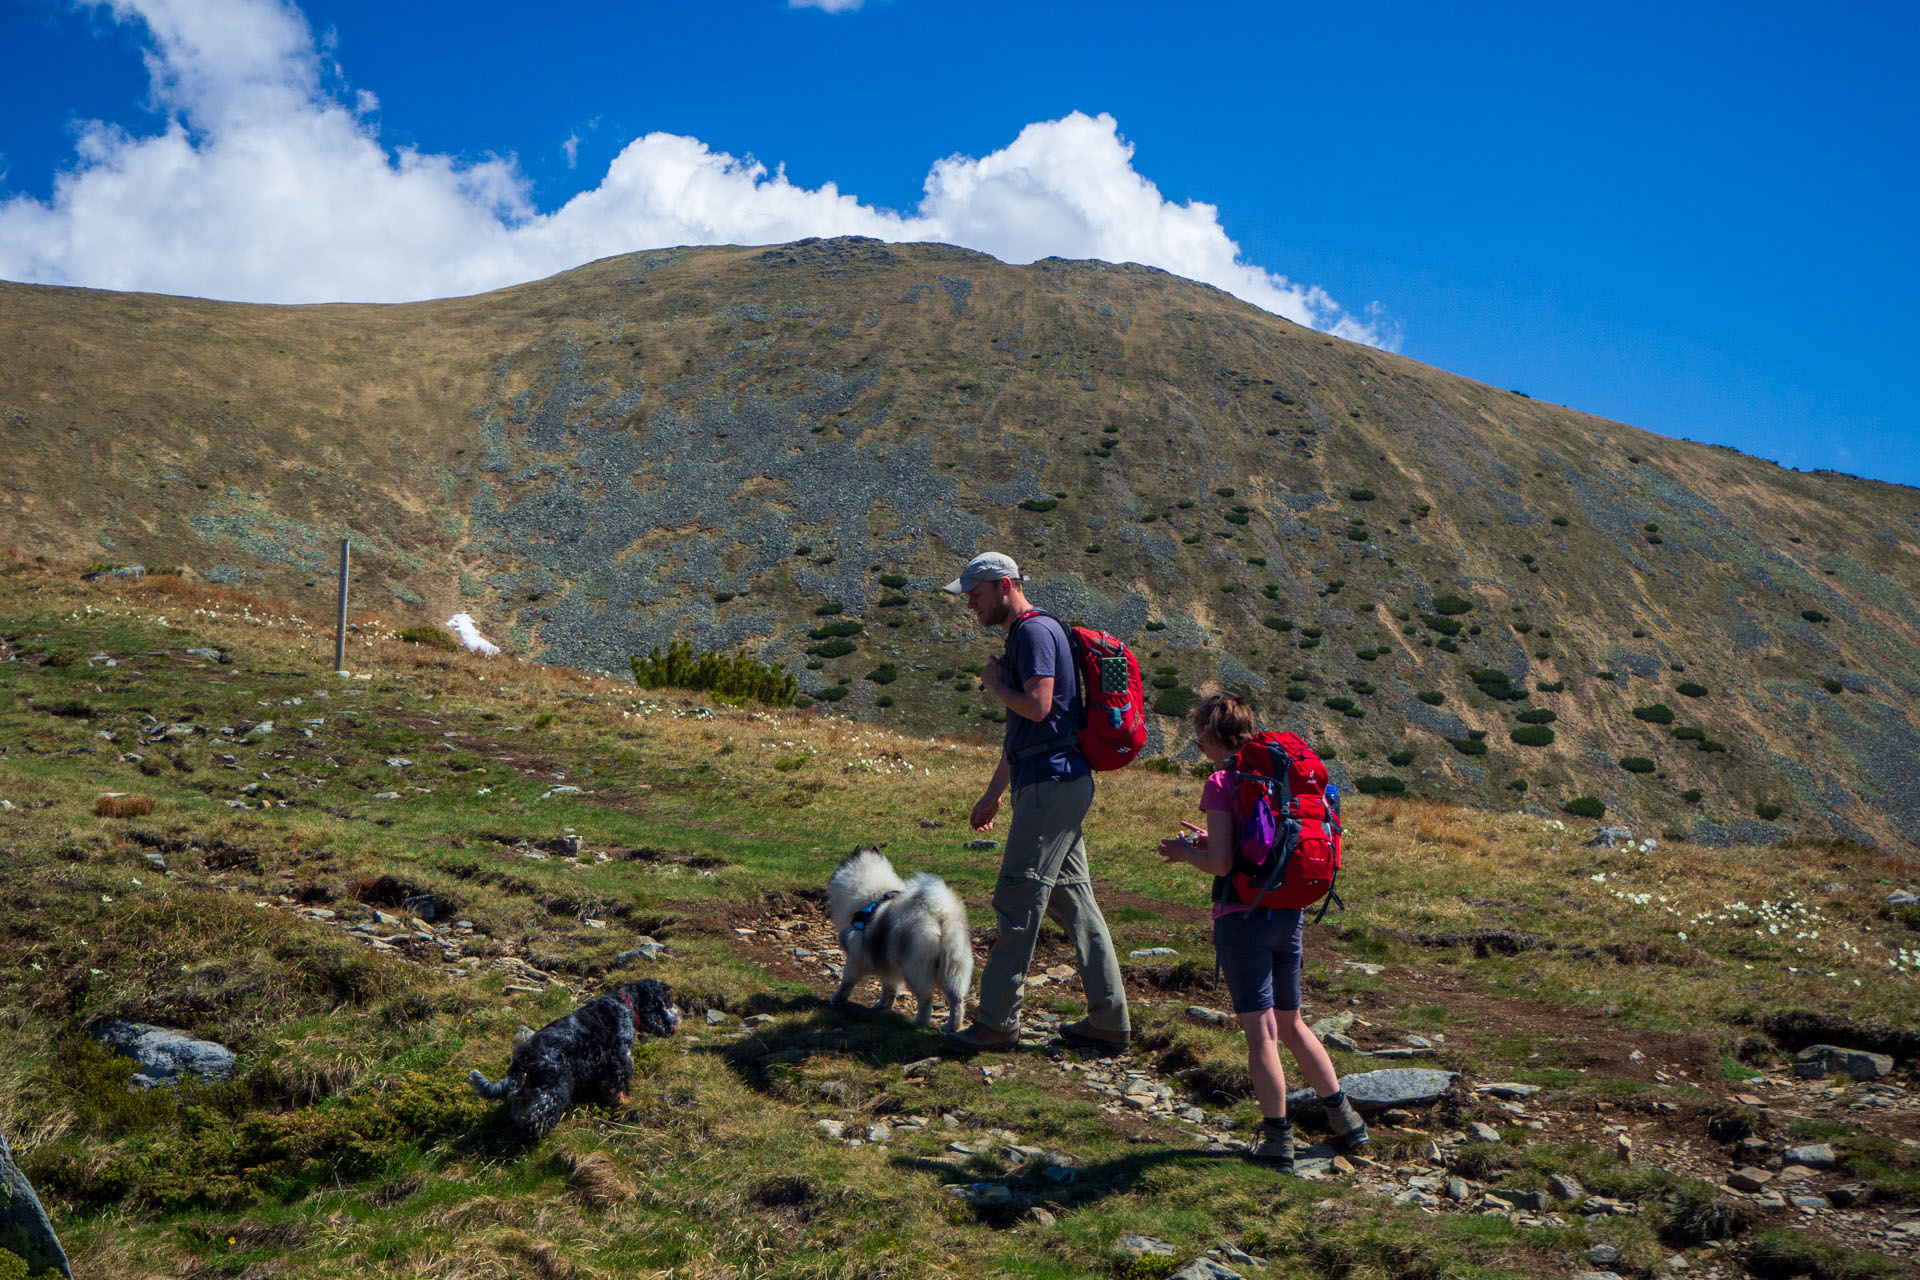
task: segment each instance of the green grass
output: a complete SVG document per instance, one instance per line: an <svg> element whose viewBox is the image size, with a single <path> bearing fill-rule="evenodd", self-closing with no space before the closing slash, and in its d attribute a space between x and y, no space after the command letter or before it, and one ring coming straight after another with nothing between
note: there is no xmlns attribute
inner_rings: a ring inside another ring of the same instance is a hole
<svg viewBox="0 0 1920 1280"><path fill-rule="evenodd" d="M64 653L115 652L117 669L0 663L0 793L20 808L0 812L0 885L15 902L0 979L0 1126L33 1136L22 1157L60 1216L68 1246L106 1275L243 1267L282 1248L316 1276L418 1271L456 1254L510 1273L552 1258L610 1274L678 1268L802 1274L1080 1274L1105 1268L1118 1233L1145 1229L1194 1252L1224 1238L1275 1256L1461 1277L1565 1269L1567 1246L1465 1218L1444 1221L1182 1154L1174 1137L1132 1144L1041 1058L990 1085L958 1063L909 1085L897 1065L930 1054L932 1037L895 1017L825 1010L816 988L746 959L731 928L775 895L815 890L852 842L884 842L901 868L942 874L988 924L994 857L965 851L965 816L991 763L990 747L896 736L812 713L727 710L702 719L699 699L382 641L355 655L370 681L334 681L330 645L301 626L222 617L162 628L141 610L72 618L79 595L0 579L0 631ZM1311 935L1307 996L1317 1010L1354 998L1404 1028L1447 1029L1449 1051L1481 1072L1604 1097L1614 1087L1565 1067L1567 1047L1547 1035L1501 1039L1439 1000L1403 994L1399 972L1415 966L1490 997L1576 1003L1600 978L1578 949L1662 938L1668 929L1588 884L1592 854L1539 822L1402 799L1355 797L1348 811L1348 915ZM648 1045L627 1106L581 1108L533 1152L505 1152L495 1118L461 1084L468 1066L498 1073L518 1023L539 1025L609 979L660 971L686 999L776 1019L744 1040L694 1024L676 1041ZM1170 946L1209 971L1204 878L1159 864L1143 838L1192 812L1197 781L1136 769L1104 779L1089 834L1118 947ZM811 1123L957 1109L966 1135L1000 1127L1079 1156L1083 1180L1057 1196L1059 1228L997 1230L938 1189L993 1168L944 1169L946 1134L901 1134L885 1149L828 1146ZM352 911L354 890L386 874L442 897L476 926L469 977L378 953L278 901L312 885ZM89 1018L139 1008L236 1047L243 1069L231 1084L170 1094L125 1093L126 1066L75 1033ZM1604 966L1619 1026L1714 1028L1749 998L1732 937L1700 943L1730 967ZM1180 1009L1219 997L1175 991L1136 1012L1153 1060L1198 1068L1245 1115L1245 1051L1234 1035L1186 1023ZM1828 851L1725 851L1697 865L1676 852L1663 890L1695 906L1776 881L1782 856L1825 865ZM1430 954L1401 940L1408 931L1537 931L1561 946L1511 959ZM1863 1016L1893 1016L1903 991L1848 987L1866 968L1833 955L1822 1003ZM272 715L278 730L255 742L202 733L156 745L137 740L146 713L212 727ZM602 1154L625 1190L616 1209L596 1208L568 1187L577 1159ZM481 964L509 953L530 958L567 986L516 994ZM570 826L609 860L531 858L513 842L547 840ZM158 803L145 819L95 819L93 794L140 787ZM615 961L641 930L668 943L659 965ZM133 834L196 844L164 853L172 876L153 869ZM71 698L95 712L85 719L36 709ZM1331 1194L1354 1209L1334 1222L1313 1207ZM1339 966L1346 957L1396 967L1377 977ZM226 664L185 658L203 642L228 651ZM1904 1172L1876 1147L1850 1157ZM222 871L211 853L247 853Z"/></svg>

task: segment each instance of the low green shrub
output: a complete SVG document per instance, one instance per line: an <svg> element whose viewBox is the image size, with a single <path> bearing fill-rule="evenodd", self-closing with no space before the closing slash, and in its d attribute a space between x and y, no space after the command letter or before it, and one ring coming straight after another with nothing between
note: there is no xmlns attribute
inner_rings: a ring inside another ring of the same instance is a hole
<svg viewBox="0 0 1920 1280"><path fill-rule="evenodd" d="M1510 731L1510 739L1516 744L1535 747L1550 745L1555 739L1555 731L1544 725L1528 724Z"/></svg>
<svg viewBox="0 0 1920 1280"><path fill-rule="evenodd" d="M1677 726L1672 731L1672 735L1676 740L1685 741L1704 741L1706 736L1703 730L1693 726Z"/></svg>
<svg viewBox="0 0 1920 1280"><path fill-rule="evenodd" d="M1457 595L1445 594L1436 598L1434 604L1435 611L1444 615L1457 615L1471 612L1475 606L1471 600Z"/></svg>
<svg viewBox="0 0 1920 1280"><path fill-rule="evenodd" d="M1706 686L1691 681L1679 683L1676 687L1676 693L1692 698L1698 698L1706 696L1709 691Z"/></svg>
<svg viewBox="0 0 1920 1280"><path fill-rule="evenodd" d="M818 616L829 616L841 614L844 610L842 603L830 601L822 604L813 611Z"/></svg>
<svg viewBox="0 0 1920 1280"><path fill-rule="evenodd" d="M1349 500L1357 502L1372 502L1376 496L1372 490L1367 488L1354 488L1349 490L1348 495Z"/></svg>
<svg viewBox="0 0 1920 1280"><path fill-rule="evenodd" d="M715 604L725 604L737 597L737 593L724 591L714 593L712 599Z"/></svg>
<svg viewBox="0 0 1920 1280"><path fill-rule="evenodd" d="M1291 630L1294 625L1292 620L1275 615L1270 615L1263 619L1263 625L1271 630L1284 633Z"/></svg>
<svg viewBox="0 0 1920 1280"><path fill-rule="evenodd" d="M1453 618L1431 613L1423 612L1420 616L1422 622L1428 629L1449 637L1458 635L1463 630L1463 624Z"/></svg>
<svg viewBox="0 0 1920 1280"><path fill-rule="evenodd" d="M1165 630L1167 625L1162 622L1150 620L1144 623L1144 630L1151 632L1156 632Z"/></svg>
<svg viewBox="0 0 1920 1280"><path fill-rule="evenodd" d="M1533 629L1533 624L1529 622L1516 622L1512 624L1515 631L1520 634L1529 634Z"/></svg>
<svg viewBox="0 0 1920 1280"><path fill-rule="evenodd" d="M1727 744L1708 738L1700 742L1698 750L1705 753L1725 753L1729 751Z"/></svg>
<svg viewBox="0 0 1920 1280"><path fill-rule="evenodd" d="M1618 759L1618 764L1620 768L1628 772L1638 774L1649 774L1655 772L1657 767L1654 761L1648 758L1639 756L1625 756Z"/></svg>
<svg viewBox="0 0 1920 1280"><path fill-rule="evenodd" d="M1449 745L1458 753L1468 756L1483 756L1487 754L1489 749L1484 739L1467 738L1465 739L1449 739Z"/></svg>
<svg viewBox="0 0 1920 1280"><path fill-rule="evenodd" d="M655 646L646 658L630 655L630 667L636 683L643 688L671 687L713 693L722 698L759 701L782 706L790 704L798 690L793 674L739 652L725 655L718 653L697 653L689 640L672 641L664 653Z"/></svg>
<svg viewBox="0 0 1920 1280"><path fill-rule="evenodd" d="M903 594L895 593L887 593L882 595L876 603L878 608L895 608L907 605L911 602L909 597Z"/></svg>
<svg viewBox="0 0 1920 1280"><path fill-rule="evenodd" d="M1569 519L1562 515L1556 515L1551 518L1550 522L1557 527L1567 527L1570 523Z"/></svg>
<svg viewBox="0 0 1920 1280"><path fill-rule="evenodd" d="M1317 640L1323 635L1323 631L1320 627L1314 626L1302 627L1302 635L1309 639Z"/></svg>
<svg viewBox="0 0 1920 1280"><path fill-rule="evenodd" d="M1836 695L1842 693L1845 687L1842 682L1836 679L1826 679L1821 682L1822 686L1829 694Z"/></svg>
<svg viewBox="0 0 1920 1280"><path fill-rule="evenodd" d="M1220 497L1230 499L1236 495L1236 490L1232 487L1220 487L1213 491Z"/></svg>
<svg viewBox="0 0 1920 1280"><path fill-rule="evenodd" d="M1294 702L1302 702L1310 696L1310 690L1298 685L1289 685L1285 691L1285 697Z"/></svg>
<svg viewBox="0 0 1920 1280"><path fill-rule="evenodd" d="M1802 611L1800 616L1808 622L1818 624L1828 621L1828 616L1816 609L1808 609Z"/></svg>
<svg viewBox="0 0 1920 1280"><path fill-rule="evenodd" d="M1432 690L1419 691L1415 696L1423 703L1433 706L1442 705L1445 701L1444 693Z"/></svg>
<svg viewBox="0 0 1920 1280"><path fill-rule="evenodd" d="M1606 808L1605 803L1596 797L1582 796L1567 800L1562 807L1564 812L1577 817L1599 819L1604 815Z"/></svg>
<svg viewBox="0 0 1920 1280"><path fill-rule="evenodd" d="M1391 764L1403 767L1412 764L1417 757L1414 750L1406 748L1389 755L1388 759Z"/></svg>
<svg viewBox="0 0 1920 1280"><path fill-rule="evenodd" d="M1529 787L1528 781L1523 778L1517 778L1506 783L1506 789L1523 793L1527 791Z"/></svg>
<svg viewBox="0 0 1920 1280"><path fill-rule="evenodd" d="M1365 696L1374 694L1377 690L1377 686L1365 681L1349 681L1349 687L1354 693Z"/></svg>
<svg viewBox="0 0 1920 1280"><path fill-rule="evenodd" d="M1467 673L1480 692L1496 701L1512 701L1525 700L1530 695L1524 685L1515 685L1504 671L1494 668L1472 668Z"/></svg>
<svg viewBox="0 0 1920 1280"><path fill-rule="evenodd" d="M1178 718L1187 716L1199 698L1192 689L1182 686L1177 686L1161 692L1154 702L1153 710L1160 715Z"/></svg>
<svg viewBox="0 0 1920 1280"><path fill-rule="evenodd" d="M1263 568L1268 564L1265 556L1251 555L1246 557L1247 562L1252 565Z"/></svg>
<svg viewBox="0 0 1920 1280"><path fill-rule="evenodd" d="M1682 793L1682 799L1686 802L1692 804L1697 804L1703 798L1703 792L1697 788L1690 788Z"/></svg>
<svg viewBox="0 0 1920 1280"><path fill-rule="evenodd" d="M885 685L890 684L897 680L899 675L899 668L895 663L887 662L879 665L868 672L866 679L874 684Z"/></svg>
<svg viewBox="0 0 1920 1280"><path fill-rule="evenodd" d="M856 652L857 647L852 641L842 638L834 638L808 648L805 653L818 658L832 659Z"/></svg>
<svg viewBox="0 0 1920 1280"><path fill-rule="evenodd" d="M1236 509L1225 512L1222 517L1230 523L1237 525L1247 525L1250 520L1250 513Z"/></svg>
<svg viewBox="0 0 1920 1280"><path fill-rule="evenodd" d="M1024 500L1020 505L1022 509L1030 512L1041 513L1049 512L1057 508L1059 504L1058 499L1048 498Z"/></svg>
<svg viewBox="0 0 1920 1280"><path fill-rule="evenodd" d="M864 629L863 624L856 620L843 620L837 622L829 623L809 631L809 639L820 640L858 636Z"/></svg>
<svg viewBox="0 0 1920 1280"><path fill-rule="evenodd" d="M1535 687L1539 691L1545 693L1559 693L1564 691L1566 687L1564 679L1551 682L1538 682Z"/></svg>
<svg viewBox="0 0 1920 1280"><path fill-rule="evenodd" d="M1361 775L1354 779L1354 787L1363 794L1403 794L1407 789L1404 781L1398 777L1387 775Z"/></svg>
<svg viewBox="0 0 1920 1280"><path fill-rule="evenodd" d="M1667 704L1657 703L1633 708L1633 717L1646 722L1663 725L1672 724L1677 716Z"/></svg>
<svg viewBox="0 0 1920 1280"><path fill-rule="evenodd" d="M1518 714L1516 718L1519 722L1527 724L1551 724L1557 720L1557 715L1553 710L1542 708L1532 708Z"/></svg>
<svg viewBox="0 0 1920 1280"><path fill-rule="evenodd" d="M1441 637L1434 646L1444 652L1454 654L1462 652L1458 643L1450 637Z"/></svg>
<svg viewBox="0 0 1920 1280"><path fill-rule="evenodd" d="M1344 712L1353 708L1355 704L1352 699L1341 696L1334 696L1324 700L1323 705L1329 709Z"/></svg>
<svg viewBox="0 0 1920 1280"><path fill-rule="evenodd" d="M821 690L815 695L819 700L831 703L839 701L848 696L849 690L846 686L834 685Z"/></svg>
<svg viewBox="0 0 1920 1280"><path fill-rule="evenodd" d="M460 651L462 646L451 634L437 627L429 626L418 626L404 629L395 633L398 639L410 643L447 651Z"/></svg>
<svg viewBox="0 0 1920 1280"><path fill-rule="evenodd" d="M1763 802L1756 805L1755 814L1763 820L1770 821L1780 816L1784 808L1779 804L1768 802Z"/></svg>

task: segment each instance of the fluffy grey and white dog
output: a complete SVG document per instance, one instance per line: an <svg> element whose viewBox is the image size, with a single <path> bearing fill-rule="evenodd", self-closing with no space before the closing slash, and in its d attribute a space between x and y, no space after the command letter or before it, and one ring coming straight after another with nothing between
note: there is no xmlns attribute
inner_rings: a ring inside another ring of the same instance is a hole
<svg viewBox="0 0 1920 1280"><path fill-rule="evenodd" d="M934 992L939 991L948 1007L947 1030L958 1030L972 974L973 956L964 905L940 878L922 873L903 883L887 859L875 849L861 847L849 854L834 871L828 886L828 911L845 956L842 983L831 999L833 1004L845 1003L854 987L870 973L880 978L882 989L875 1009L890 1009L903 984L919 1003L914 1026L931 1024Z"/></svg>

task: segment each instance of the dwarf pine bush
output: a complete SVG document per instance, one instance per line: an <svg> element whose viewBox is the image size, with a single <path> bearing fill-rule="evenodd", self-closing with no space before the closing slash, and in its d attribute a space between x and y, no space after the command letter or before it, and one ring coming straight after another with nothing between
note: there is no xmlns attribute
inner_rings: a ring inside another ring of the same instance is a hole
<svg viewBox="0 0 1920 1280"><path fill-rule="evenodd" d="M1555 740L1555 731L1545 725L1529 724L1510 731L1510 739L1515 743L1520 745L1538 747L1549 745Z"/></svg>
<svg viewBox="0 0 1920 1280"><path fill-rule="evenodd" d="M1618 759L1619 767L1628 772L1639 774L1649 774L1655 772L1657 767L1654 761L1648 758L1639 756L1625 756Z"/></svg>
<svg viewBox="0 0 1920 1280"><path fill-rule="evenodd" d="M1672 724L1676 717L1672 709L1664 703L1656 703L1637 707L1632 710L1635 718L1651 723L1665 725Z"/></svg>
<svg viewBox="0 0 1920 1280"><path fill-rule="evenodd" d="M1590 796L1582 796L1570 799L1563 804L1563 811L1577 817L1599 819L1604 815L1606 806L1599 798Z"/></svg>
<svg viewBox="0 0 1920 1280"><path fill-rule="evenodd" d="M722 698L759 701L781 706L791 704L798 690L793 674L738 652L725 655L717 653L697 654L689 640L674 640L663 654L656 645L645 659L633 654L629 660L636 684L647 689L669 687L710 692Z"/></svg>

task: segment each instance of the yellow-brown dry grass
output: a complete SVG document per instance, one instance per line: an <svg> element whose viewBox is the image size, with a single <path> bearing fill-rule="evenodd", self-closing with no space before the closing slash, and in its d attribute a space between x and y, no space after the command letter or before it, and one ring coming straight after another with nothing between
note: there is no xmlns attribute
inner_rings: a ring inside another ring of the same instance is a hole
<svg viewBox="0 0 1920 1280"><path fill-rule="evenodd" d="M599 1210L631 1200L635 1194L635 1188L626 1181L616 1163L604 1153L596 1152L583 1154L564 1150L557 1153L556 1160L566 1171L568 1189L590 1209Z"/></svg>
<svg viewBox="0 0 1920 1280"><path fill-rule="evenodd" d="M156 803L153 797L147 795L108 792L98 795L93 806L96 817L123 818L142 816L152 813Z"/></svg>

